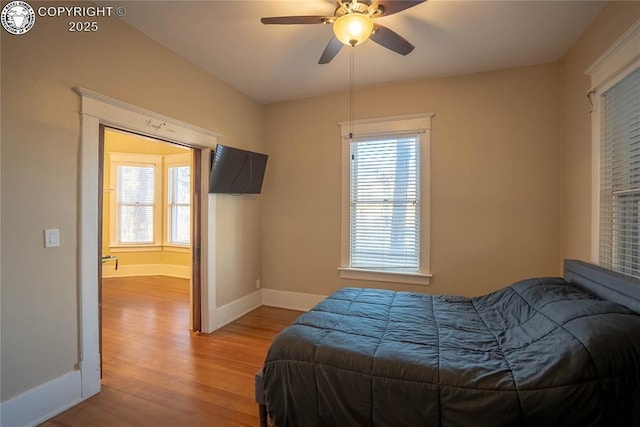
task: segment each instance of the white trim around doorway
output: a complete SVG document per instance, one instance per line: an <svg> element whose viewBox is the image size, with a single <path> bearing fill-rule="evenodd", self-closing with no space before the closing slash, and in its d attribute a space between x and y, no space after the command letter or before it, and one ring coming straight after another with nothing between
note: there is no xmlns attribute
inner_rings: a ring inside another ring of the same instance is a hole
<svg viewBox="0 0 640 427"><path fill-rule="evenodd" d="M81 97L80 186L79 274L80 288L80 356L81 400L100 392L99 316L98 301L98 209L99 133L102 125L200 149L202 157L202 188L208 188L210 150L215 148L220 135L216 133L103 95L78 86L75 90ZM214 257L208 243L215 241L215 196L203 196L201 216L203 220L201 250L202 333L215 330L216 321L215 317L216 305Z"/></svg>

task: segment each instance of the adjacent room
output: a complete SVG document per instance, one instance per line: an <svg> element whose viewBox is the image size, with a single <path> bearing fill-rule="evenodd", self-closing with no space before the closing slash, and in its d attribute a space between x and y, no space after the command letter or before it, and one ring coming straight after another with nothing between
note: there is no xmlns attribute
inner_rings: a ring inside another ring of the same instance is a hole
<svg viewBox="0 0 640 427"><path fill-rule="evenodd" d="M548 302L590 315L605 308L573 304L585 294L566 292L568 282L610 304L601 326L629 316L632 342L640 297L633 276L640 276L637 187L634 181L640 59L640 1L412 1L382 0L216 1L3 2L1 41L0 262L0 425L266 425L306 425L309 413L318 425L392 425L403 420L387 406L370 403L425 392L437 415L404 410L407 426L427 416L443 425L467 425L478 398L504 408L505 422L551 419L563 426L571 411L531 413L519 389L518 367L509 366L515 389L498 396L444 394L445 375L415 374L418 382L437 383L437 393L405 387L374 397L375 386L327 371L325 385L285 380L315 376L301 368L299 377L283 369L294 347L299 361L322 347L310 337L325 323L316 310L338 312L348 299L364 318L372 298L392 314L396 295L407 311L398 310L402 322L427 306L429 319L469 304L463 317L495 331L515 321L507 313L542 311ZM640 378L624 372L611 401L626 405L616 419L598 412L590 423L640 424ZM348 350L362 346L362 359L344 359L353 372L372 367L384 340L367 349L367 339L341 342ZM522 360L550 359L572 353L574 362L591 360L579 345L556 351L539 349ZM536 328L561 343L580 341L553 335L569 321L555 310ZM538 297L529 293L529 284L509 286L523 279L566 278L543 286L556 290ZM418 332L371 323L382 335L419 336ZM394 355L380 376L409 375ZM492 388L476 378L451 377L465 388ZM359 391L353 409L339 392L323 394L323 390ZM453 373L466 359L457 356L435 362L437 372L448 360ZM461 303L454 309L435 307L444 294ZM503 290L530 295L521 306ZM236 172L220 172L222 158L229 160ZM357 31L343 23L354 16L361 21ZM601 293L602 282L615 284L611 293ZM446 332L426 343L438 347ZM530 387L546 388L549 375ZM501 349L478 349L476 354L500 353ZM633 123L620 138L620 123ZM620 164L631 171L620 179ZM608 146L608 140L632 142Z"/></svg>

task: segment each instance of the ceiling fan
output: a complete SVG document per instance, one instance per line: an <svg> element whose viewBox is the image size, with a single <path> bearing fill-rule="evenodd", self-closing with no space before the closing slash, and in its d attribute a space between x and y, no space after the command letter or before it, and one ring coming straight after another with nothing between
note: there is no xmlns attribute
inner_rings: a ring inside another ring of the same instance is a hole
<svg viewBox="0 0 640 427"><path fill-rule="evenodd" d="M261 19L262 23L267 25L278 24L282 25L299 24L332 24L335 36L329 41L320 58L319 64L327 64L333 59L344 45L355 46L361 44L369 38L384 47L402 55L406 55L414 49L413 45L394 31L377 23L374 19L394 14L424 2L427 0L337 0L337 6L333 16L298 16L266 17Z"/></svg>

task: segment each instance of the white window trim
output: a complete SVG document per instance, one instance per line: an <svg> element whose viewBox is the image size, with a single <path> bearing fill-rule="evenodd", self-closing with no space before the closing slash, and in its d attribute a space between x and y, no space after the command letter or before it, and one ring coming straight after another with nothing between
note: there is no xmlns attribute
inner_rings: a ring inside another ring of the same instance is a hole
<svg viewBox="0 0 640 427"><path fill-rule="evenodd" d="M589 98L593 106L591 113L592 156L591 225L591 261L599 264L600 216L600 155L602 132L601 126L603 118L601 104L602 95L608 90L635 70L640 67L640 20L635 23L592 64L585 72L591 79L591 87L588 93Z"/></svg>
<svg viewBox="0 0 640 427"><path fill-rule="evenodd" d="M191 249L189 245L166 244L165 244L162 246L162 250L167 252L186 253L191 253Z"/></svg>
<svg viewBox="0 0 640 427"><path fill-rule="evenodd" d="M429 285L432 275L429 273L424 273L418 272L414 273L381 271L375 270L369 270L346 267L338 267L339 277L344 279L365 280L407 284L420 285Z"/></svg>
<svg viewBox="0 0 640 427"><path fill-rule="evenodd" d="M168 242L169 231L168 214L168 201L167 197L168 185L168 168L174 166L191 166L191 153L168 155L161 155L111 152L109 156L110 166L110 189L113 193L110 199L110 239L109 250L114 253L135 252L155 252L164 251L182 253L191 253L190 244L184 245ZM117 164L154 164L160 179L156 178L156 194L162 197L156 199L154 206L154 243L138 244L122 244L117 242L117 233L118 229L117 218L117 196L116 192L117 180L116 168Z"/></svg>
<svg viewBox="0 0 640 427"><path fill-rule="evenodd" d="M163 246L158 244L123 244L119 245L109 244L109 251L114 253L135 252L159 252L163 250Z"/></svg>
<svg viewBox="0 0 640 427"><path fill-rule="evenodd" d="M342 203L341 246L341 263L338 269L339 277L345 279L365 280L418 285L429 285L432 276L430 267L430 226L431 194L430 177L431 173L430 164L430 138L432 113L417 114L360 120L339 122L341 128L342 150ZM421 191L420 243L420 263L418 272L393 272L374 270L355 269L350 267L350 140L349 136L351 129L355 138L382 134L415 132L420 134L420 187Z"/></svg>
<svg viewBox="0 0 640 427"><path fill-rule="evenodd" d="M163 207L165 214L164 221L164 232L163 241L164 249L173 252L190 252L190 243L186 244L182 244L170 242L170 235L171 237L168 193L169 189L169 175L168 170L170 167L183 166L188 166L192 172L191 163L191 153L185 153L183 154L163 155L163 184L165 189L163 194L165 202L163 203ZM190 193L193 194L193 179L190 180ZM190 218L191 222L194 219Z"/></svg>
<svg viewBox="0 0 640 427"><path fill-rule="evenodd" d="M115 252L162 251L162 207L164 199L162 189L162 181L158 176L163 174L162 165L162 156L159 155L109 152L110 162L110 187L113 191L112 197L110 197L110 241L109 250ZM149 243L135 244L124 244L118 242L119 219L117 197L117 165L124 165L137 166L153 164L156 172L155 179L155 198L153 206L154 219L153 230L154 241Z"/></svg>

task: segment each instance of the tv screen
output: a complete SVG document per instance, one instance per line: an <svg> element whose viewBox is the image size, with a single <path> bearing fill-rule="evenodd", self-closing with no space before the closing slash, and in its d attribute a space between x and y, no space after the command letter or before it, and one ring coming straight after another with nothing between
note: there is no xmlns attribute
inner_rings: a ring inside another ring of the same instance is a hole
<svg viewBox="0 0 640 427"><path fill-rule="evenodd" d="M244 150L218 144L214 152L212 152L211 167L211 171L209 183L209 193L246 194L260 194L268 157L264 154Z"/></svg>

